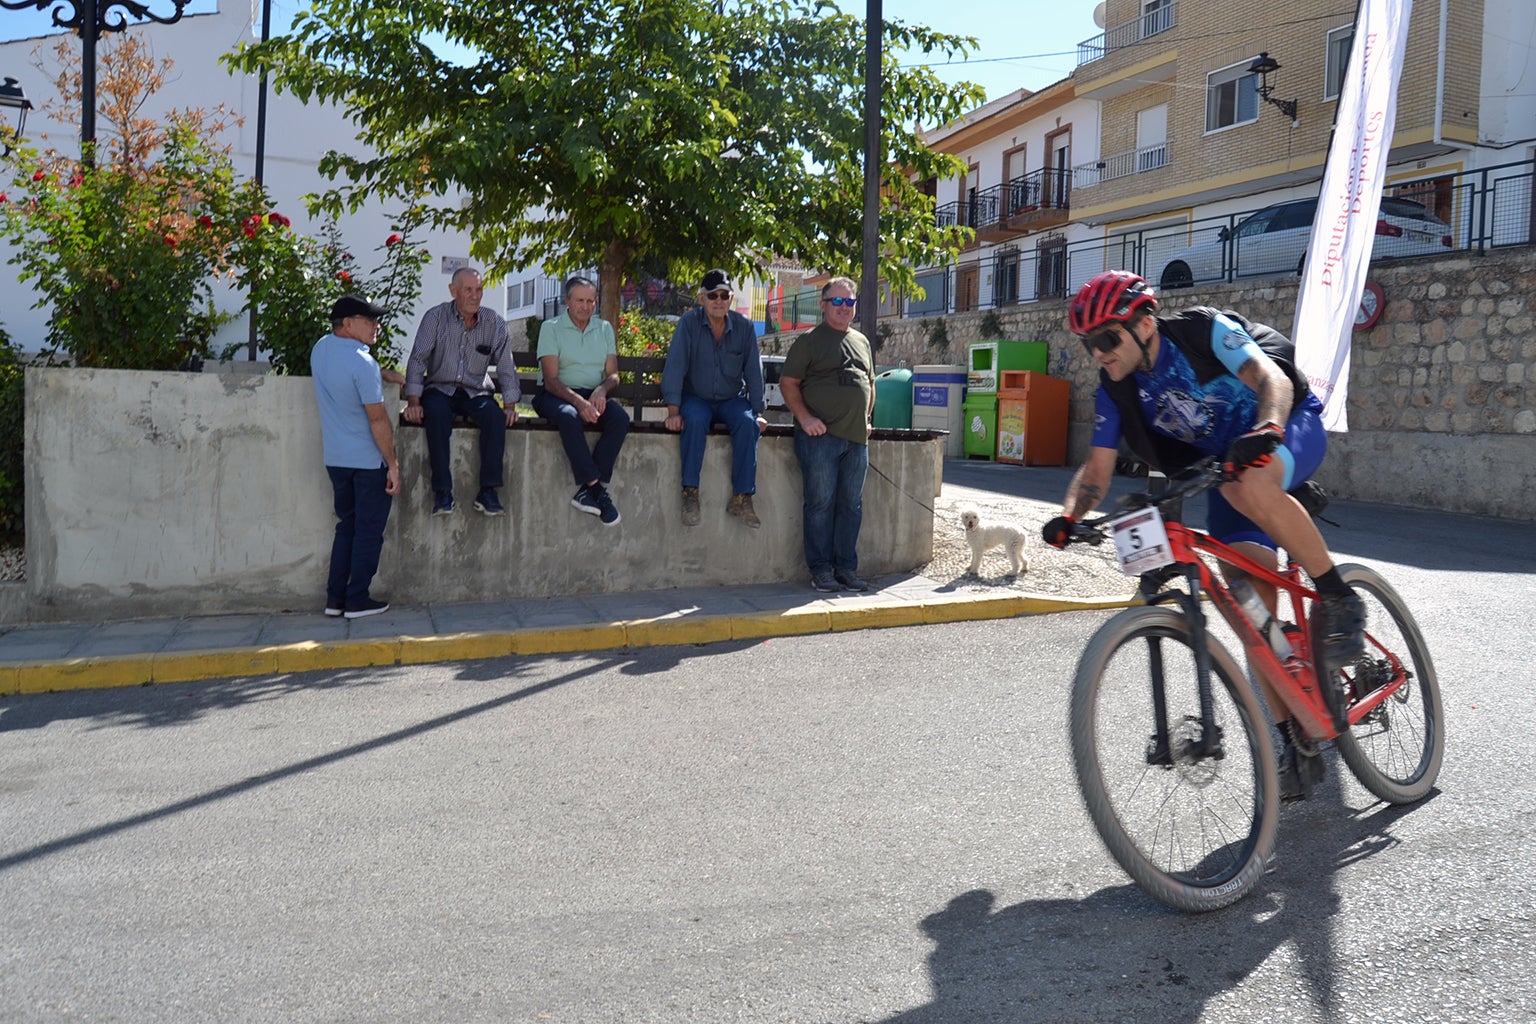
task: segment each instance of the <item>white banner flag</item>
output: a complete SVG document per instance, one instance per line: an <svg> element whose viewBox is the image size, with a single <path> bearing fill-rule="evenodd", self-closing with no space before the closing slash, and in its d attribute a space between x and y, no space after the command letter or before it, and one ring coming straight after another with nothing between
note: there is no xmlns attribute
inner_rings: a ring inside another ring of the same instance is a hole
<svg viewBox="0 0 1536 1024"><path fill-rule="evenodd" d="M1351 335L1363 292L1377 224L1388 156L1395 127L1397 87L1403 64L1412 0L1360 0L1347 68L1339 96L1335 124L1303 272L1293 333L1297 365L1325 406L1323 425L1330 431L1347 431L1346 411Z"/></svg>

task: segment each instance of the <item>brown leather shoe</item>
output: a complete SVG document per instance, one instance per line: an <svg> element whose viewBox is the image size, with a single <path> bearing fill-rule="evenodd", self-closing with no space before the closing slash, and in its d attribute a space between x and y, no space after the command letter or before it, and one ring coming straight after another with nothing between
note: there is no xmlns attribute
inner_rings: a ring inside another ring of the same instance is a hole
<svg viewBox="0 0 1536 1024"><path fill-rule="evenodd" d="M736 494L730 500L727 507L728 513L740 519L748 526L754 529L760 528L761 522L754 509L751 494Z"/></svg>
<svg viewBox="0 0 1536 1024"><path fill-rule="evenodd" d="M697 487L682 486L682 521L684 525L690 527L699 525L701 517L699 491Z"/></svg>

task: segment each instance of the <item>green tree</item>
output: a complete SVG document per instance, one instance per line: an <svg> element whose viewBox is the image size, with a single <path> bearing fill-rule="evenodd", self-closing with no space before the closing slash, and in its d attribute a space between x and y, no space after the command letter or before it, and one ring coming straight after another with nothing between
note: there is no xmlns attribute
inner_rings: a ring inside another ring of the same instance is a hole
<svg viewBox="0 0 1536 1024"><path fill-rule="evenodd" d="M234 70L269 73L277 89L346 106L375 157L329 152L320 167L341 184L320 197L321 207L335 214L373 199L408 196L424 174L435 226L472 233L472 254L495 275L538 263L560 276L590 265L600 270L602 316L616 321L621 283L635 268L664 266L674 280L689 280L707 265L751 268L772 253L791 254L817 267L857 273L861 252L863 132L863 23L822 1L740 0L725 10L714 0L619 0L605 5L508 5L499 0L316 0L286 35L243 47L225 59ZM938 225L932 201L913 182L962 172L959 160L924 146L915 125L947 123L982 99L978 87L950 87L912 60L916 55L964 53L971 40L887 20L883 94L881 274L893 288L916 289L912 267L942 262L969 238L969 228ZM456 64L423 41L434 34L468 50L472 61Z"/></svg>

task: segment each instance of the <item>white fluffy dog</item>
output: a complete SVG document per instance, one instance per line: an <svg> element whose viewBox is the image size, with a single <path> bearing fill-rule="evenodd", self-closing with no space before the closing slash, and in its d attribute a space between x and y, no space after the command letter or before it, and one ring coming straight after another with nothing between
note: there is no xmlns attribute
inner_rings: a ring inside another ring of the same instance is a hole
<svg viewBox="0 0 1536 1024"><path fill-rule="evenodd" d="M971 575L979 575L979 570L984 553L992 548L1003 547L1009 557L1014 576L1028 569L1028 559L1024 556L1025 532L1016 525L983 519L977 510L967 509L962 511L960 518L972 553L972 559L969 570Z"/></svg>

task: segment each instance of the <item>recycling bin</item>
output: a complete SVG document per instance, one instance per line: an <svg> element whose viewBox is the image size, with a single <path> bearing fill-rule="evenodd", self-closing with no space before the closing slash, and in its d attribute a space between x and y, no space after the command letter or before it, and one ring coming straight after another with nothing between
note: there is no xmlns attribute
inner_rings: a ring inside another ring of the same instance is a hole
<svg viewBox="0 0 1536 1024"><path fill-rule="evenodd" d="M996 392L1000 384L1000 373L1011 370L1029 370L1046 373L1048 360L1048 344L1043 342L995 339L973 343L969 348L968 393Z"/></svg>
<svg viewBox="0 0 1536 1024"><path fill-rule="evenodd" d="M1068 416L1070 384L1067 380L1032 371L1003 371L1000 376L1002 385L997 393L996 436L998 461L1021 465L1059 466L1066 463Z"/></svg>
<svg viewBox="0 0 1536 1024"><path fill-rule="evenodd" d="M963 418L963 402L965 397L967 369L962 365L924 364L914 367L912 379L912 428L917 429L931 429L948 431L944 447L944 457L959 458L964 455Z"/></svg>
<svg viewBox="0 0 1536 1024"><path fill-rule="evenodd" d="M997 402L999 396L994 392L968 392L963 405L964 454L967 458L993 460L996 455Z"/></svg>
<svg viewBox="0 0 1536 1024"><path fill-rule="evenodd" d="M913 422L913 371L903 368L897 368L878 374L875 379L875 404L873 412L872 427L879 428L911 429Z"/></svg>

